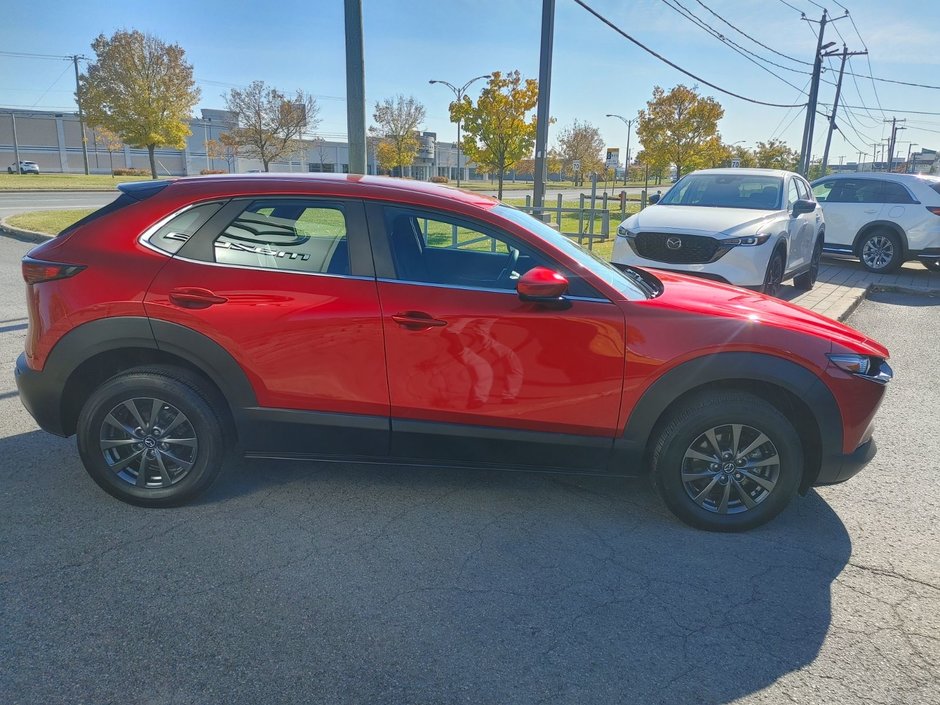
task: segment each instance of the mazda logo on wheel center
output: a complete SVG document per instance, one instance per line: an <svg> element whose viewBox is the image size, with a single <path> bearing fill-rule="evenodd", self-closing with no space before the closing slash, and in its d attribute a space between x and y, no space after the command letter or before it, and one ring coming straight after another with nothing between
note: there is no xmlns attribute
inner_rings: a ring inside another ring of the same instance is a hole
<svg viewBox="0 0 940 705"><path fill-rule="evenodd" d="M681 238L677 237L671 237L666 239L666 247L672 250L679 250L682 246L682 242Z"/></svg>

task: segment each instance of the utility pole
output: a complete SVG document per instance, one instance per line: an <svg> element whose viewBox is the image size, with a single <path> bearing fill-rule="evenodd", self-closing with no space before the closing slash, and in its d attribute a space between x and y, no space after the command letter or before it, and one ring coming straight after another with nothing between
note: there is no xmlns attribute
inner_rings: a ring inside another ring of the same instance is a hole
<svg viewBox="0 0 940 705"><path fill-rule="evenodd" d="M902 126L898 128L897 123L906 121L906 119L899 120L894 116L890 121L892 126L891 135L889 143L888 151L887 166L886 171L890 172L892 169L896 143L896 135L898 130L907 129ZM884 120L885 124L889 122L888 120Z"/></svg>
<svg viewBox="0 0 940 705"><path fill-rule="evenodd" d="M913 165L911 161L912 146L919 146L918 143L909 143L908 155L906 165L906 173L914 173Z"/></svg>
<svg viewBox="0 0 940 705"><path fill-rule="evenodd" d="M855 52L848 52L847 48L844 44L841 54L841 64L832 111L829 120L829 125L821 168L821 176L825 176L828 163L829 154L833 132L836 128L836 118L839 102L844 71L848 56L864 55L868 53L867 51ZM828 56L834 55L830 53L825 55Z"/></svg>
<svg viewBox="0 0 940 705"><path fill-rule="evenodd" d="M85 133L85 128L81 95L81 89L80 84L78 63L79 59L84 59L85 57L77 55L72 55L76 84L76 93L81 136L81 142L83 157L84 171L85 175L89 175L89 163Z"/></svg>
<svg viewBox="0 0 940 705"><path fill-rule="evenodd" d="M543 0L542 9L540 60L537 112L537 127L535 153L535 166L533 204L536 218L542 214L537 209L544 207L545 185L547 178L547 158L548 132L550 117L550 95L553 43L555 6L555 0Z"/></svg>
<svg viewBox="0 0 940 705"><path fill-rule="evenodd" d="M863 154L860 150L858 153L856 165L856 172L860 171L861 162Z"/></svg>
<svg viewBox="0 0 940 705"><path fill-rule="evenodd" d="M16 128L15 112L11 109L10 113L12 125L12 133L14 149L16 169L16 174L20 176L21 172L20 158L18 150L18 142Z"/></svg>
<svg viewBox="0 0 940 705"><path fill-rule="evenodd" d="M366 135L362 14L361 0L344 0L346 65L347 109L348 153L348 173L366 175Z"/></svg>

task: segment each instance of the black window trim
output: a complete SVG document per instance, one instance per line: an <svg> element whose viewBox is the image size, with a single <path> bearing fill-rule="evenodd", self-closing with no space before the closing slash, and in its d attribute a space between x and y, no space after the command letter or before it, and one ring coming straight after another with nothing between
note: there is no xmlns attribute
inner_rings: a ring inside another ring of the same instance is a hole
<svg viewBox="0 0 940 705"><path fill-rule="evenodd" d="M375 272L368 234L368 224L362 199L327 196L270 193L234 197L205 223L174 256L185 261L199 264L289 275L319 276L375 280ZM217 262L214 255L214 242L229 225L251 204L262 200L315 202L324 206L338 208L343 212L346 223L346 236L349 250L350 270L348 274L277 269ZM202 202L210 202L217 199L209 198Z"/></svg>
<svg viewBox="0 0 940 705"><path fill-rule="evenodd" d="M390 245L390 239L385 224L385 208L395 208L413 211L417 217L424 213L428 219L439 220L443 218L452 223L475 230L486 236L496 239L502 239L492 233L498 233L513 242L522 240L517 235L490 224L462 214L418 204L373 201L366 204L369 211L369 219L375 231L371 233L376 260L377 281L451 289L518 295L515 289L481 287L431 282L423 282L400 278L395 267ZM589 280L573 272L571 268L560 262L553 256L529 241L519 243L536 252L560 271L570 278L577 277L590 289L597 293L598 297L591 297L566 294L567 299L611 303ZM376 242L380 243L377 249Z"/></svg>

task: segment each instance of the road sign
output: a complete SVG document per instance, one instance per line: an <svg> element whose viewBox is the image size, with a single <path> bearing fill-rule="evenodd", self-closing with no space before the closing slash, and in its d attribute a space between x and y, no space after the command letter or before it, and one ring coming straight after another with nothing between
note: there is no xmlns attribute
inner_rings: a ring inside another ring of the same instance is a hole
<svg viewBox="0 0 940 705"><path fill-rule="evenodd" d="M734 168L740 168L740 159L736 158L731 160L731 167Z"/></svg>
<svg viewBox="0 0 940 705"><path fill-rule="evenodd" d="M573 160L572 163L572 167L574 172L580 172L581 170L581 160Z"/></svg>
<svg viewBox="0 0 940 705"><path fill-rule="evenodd" d="M619 164L619 148L607 148L606 153L605 166L609 168L616 168Z"/></svg>

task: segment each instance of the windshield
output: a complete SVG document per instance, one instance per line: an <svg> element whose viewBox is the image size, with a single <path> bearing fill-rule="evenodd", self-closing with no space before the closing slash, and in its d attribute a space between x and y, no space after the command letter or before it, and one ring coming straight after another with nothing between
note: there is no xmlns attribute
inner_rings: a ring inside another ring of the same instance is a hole
<svg viewBox="0 0 940 705"><path fill-rule="evenodd" d="M600 257L580 246L545 223L513 207L502 204L494 208L494 212L521 226L565 252L582 267L614 288L629 300L635 300L648 298L641 285L631 280L628 276Z"/></svg>
<svg viewBox="0 0 940 705"><path fill-rule="evenodd" d="M781 201L783 190L783 177L766 175L692 173L684 177L659 201L659 205L667 205L778 210L782 208Z"/></svg>

